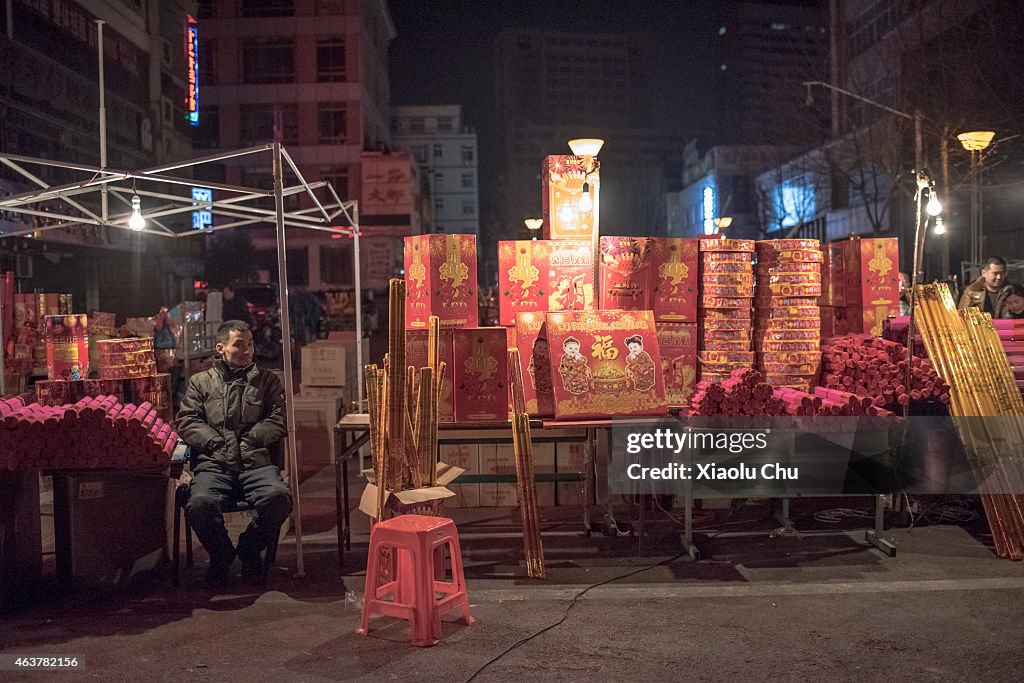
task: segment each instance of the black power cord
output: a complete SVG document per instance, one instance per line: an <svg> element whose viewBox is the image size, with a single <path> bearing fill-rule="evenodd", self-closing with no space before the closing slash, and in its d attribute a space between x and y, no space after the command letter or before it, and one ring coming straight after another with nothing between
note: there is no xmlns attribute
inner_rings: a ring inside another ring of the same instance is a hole
<svg viewBox="0 0 1024 683"><path fill-rule="evenodd" d="M559 626L566 621L579 599L591 590L650 570L673 562L681 558L686 553L681 553L675 556L661 561L591 585L576 594L569 603L562 617L557 621L516 642L477 669L465 682L470 683L474 681L479 674L514 650L545 633Z"/></svg>

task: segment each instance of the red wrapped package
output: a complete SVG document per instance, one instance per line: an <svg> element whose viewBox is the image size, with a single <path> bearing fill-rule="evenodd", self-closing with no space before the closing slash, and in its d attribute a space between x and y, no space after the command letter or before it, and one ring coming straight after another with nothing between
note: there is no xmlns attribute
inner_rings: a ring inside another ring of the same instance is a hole
<svg viewBox="0 0 1024 683"><path fill-rule="evenodd" d="M699 243L699 248L701 252L749 252L751 253L755 251L755 240L735 239L705 238L700 238Z"/></svg>

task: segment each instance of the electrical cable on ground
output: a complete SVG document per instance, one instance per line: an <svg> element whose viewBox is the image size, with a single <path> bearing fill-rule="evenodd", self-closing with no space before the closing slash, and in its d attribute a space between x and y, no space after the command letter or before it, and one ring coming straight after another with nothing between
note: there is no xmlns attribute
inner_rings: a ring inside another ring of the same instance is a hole
<svg viewBox="0 0 1024 683"><path fill-rule="evenodd" d="M567 620L573 608L579 599L592 589L618 581L673 562L683 557L686 553L681 553L675 556L621 575L604 580L589 586L574 595L561 618L557 621L514 643L502 652L485 663L480 667L467 679L465 683L471 683L479 674L514 650L545 633L559 626Z"/></svg>

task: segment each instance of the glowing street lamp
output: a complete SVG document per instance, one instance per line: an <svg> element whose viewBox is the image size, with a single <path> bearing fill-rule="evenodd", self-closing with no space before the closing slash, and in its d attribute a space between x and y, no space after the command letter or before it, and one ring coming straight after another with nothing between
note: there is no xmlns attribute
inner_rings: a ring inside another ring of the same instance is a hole
<svg viewBox="0 0 1024 683"><path fill-rule="evenodd" d="M983 208L981 197L982 154L990 145L995 135L994 131L971 131L958 134L957 138L965 150L971 153L972 189L971 193L970 246L969 252L971 263L979 264L982 257L982 238Z"/></svg>

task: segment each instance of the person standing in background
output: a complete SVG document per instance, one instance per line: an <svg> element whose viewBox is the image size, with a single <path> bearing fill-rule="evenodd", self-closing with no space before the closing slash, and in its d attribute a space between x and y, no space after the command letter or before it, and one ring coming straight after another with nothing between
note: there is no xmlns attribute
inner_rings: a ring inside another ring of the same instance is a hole
<svg viewBox="0 0 1024 683"><path fill-rule="evenodd" d="M981 272L981 276L972 283L966 287L958 306L960 310L970 307L976 307L990 314L994 319L1002 317L1005 312L1005 302L1010 290L1006 278L1007 266L1005 260L996 256L987 258Z"/></svg>
<svg viewBox="0 0 1024 683"><path fill-rule="evenodd" d="M248 306L248 302L244 296L235 292L235 288L233 284L229 284L224 287L222 291L223 301L222 320L226 321L233 320L238 320L244 322L250 327L255 324Z"/></svg>

